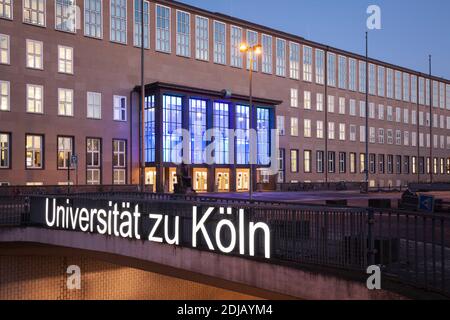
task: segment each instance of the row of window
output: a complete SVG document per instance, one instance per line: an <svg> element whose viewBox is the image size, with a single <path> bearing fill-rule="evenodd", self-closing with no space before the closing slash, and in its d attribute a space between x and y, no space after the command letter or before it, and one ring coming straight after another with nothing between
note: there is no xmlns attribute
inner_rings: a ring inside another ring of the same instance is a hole
<svg viewBox="0 0 450 320"><path fill-rule="evenodd" d="M434 81L399 71L371 64L367 67L365 62L328 52L308 46L278 38L263 33L259 36L258 32L250 30L243 31L241 27L230 25L230 66L243 68L243 56L240 50L240 44L245 40L250 45L262 43L261 69L258 68L259 59L253 56L253 70L284 77L288 76L293 79L300 80L300 67L303 66L302 80L324 85L325 81L325 72L327 72L327 85L341 89L366 93L366 73L368 69L368 82L369 94L425 105L432 101L432 106L450 109L450 84ZM227 25L214 19L210 33L210 19L196 14L194 31L191 26L191 13L176 9L176 55L191 57L191 33L195 38L195 58L207 61L211 60L209 44L213 40L213 62L220 64L227 64ZM155 50L171 54L171 23L172 13L170 7L156 4L155 35ZM110 41L127 44L127 0L110 0ZM103 13L102 0L84 0L84 34L90 37L103 38ZM55 0L56 12L56 29L61 31L76 32L75 0ZM23 11L24 22L45 27L46 0L24 0ZM133 0L133 45L141 47L141 0ZM144 1L144 48L150 48L150 10L149 1ZM12 19L12 0L0 0L0 17ZM247 69L249 66L251 57L247 56ZM430 89L434 93L430 97Z"/></svg>
<svg viewBox="0 0 450 320"><path fill-rule="evenodd" d="M102 160L102 138L87 138L85 154L86 156L86 184L101 184ZM38 134L26 134L25 139L25 168L30 170L45 169L45 136ZM113 169L113 180L114 184L126 184L126 174L127 162L126 157L127 151L126 140L113 139L112 163ZM68 136L57 136L57 169L63 170L76 167L72 159L72 155L75 155L75 148L74 137ZM10 133L0 133L0 169L12 169L12 158L11 141L12 137Z"/></svg>
<svg viewBox="0 0 450 320"><path fill-rule="evenodd" d="M42 114L44 113L44 88L42 85L26 84L26 112ZM73 89L62 88L58 88L58 115L63 116L74 116L74 93ZM102 94L97 92L87 92L86 96L87 118L94 119L102 119ZM117 121L127 121L127 100L125 96L113 95L113 119ZM0 111L10 111L10 95L11 97L10 83L7 81L0 80Z"/></svg>
<svg viewBox="0 0 450 320"><path fill-rule="evenodd" d="M418 174L416 173L425 174L425 168L427 173L430 173L431 163L430 158L411 156L376 154L370 153L368 163L369 173L374 174ZM316 173L324 173L326 169L328 173L337 173L344 174L348 172L353 174L360 173L365 173L366 159L365 153L360 153L358 159L358 154L353 152L348 153L342 152L328 151L326 159L324 151L319 150L315 152L315 169ZM450 158L440 158L434 157L432 166L434 174L450 174ZM309 150L303 150L303 173L313 173L313 151ZM300 161L298 149L290 149L290 171L298 174ZM279 159L281 168L284 168L284 149L280 149L280 155ZM358 169L358 161L359 163L359 172Z"/></svg>

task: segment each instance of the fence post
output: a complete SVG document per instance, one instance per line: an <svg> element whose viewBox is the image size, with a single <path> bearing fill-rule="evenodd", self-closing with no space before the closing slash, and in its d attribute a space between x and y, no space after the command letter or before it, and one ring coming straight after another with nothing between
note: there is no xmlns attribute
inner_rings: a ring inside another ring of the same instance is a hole
<svg viewBox="0 0 450 320"><path fill-rule="evenodd" d="M368 216L368 236L367 240L368 250L368 265L370 266L375 264L375 258L374 237L374 224L375 222L374 211L371 207L367 210Z"/></svg>

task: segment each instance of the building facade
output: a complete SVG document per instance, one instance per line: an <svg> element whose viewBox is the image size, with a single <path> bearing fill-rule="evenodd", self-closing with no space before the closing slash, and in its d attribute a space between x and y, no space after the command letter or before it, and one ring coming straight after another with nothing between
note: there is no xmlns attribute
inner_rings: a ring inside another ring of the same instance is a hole
<svg viewBox="0 0 450 320"><path fill-rule="evenodd" d="M198 191L247 191L249 183L248 139L232 140L223 133L221 139L221 161L211 166L202 164L201 152L207 144L201 135L209 128L249 130L251 123L258 132L258 155L270 153L270 129L277 127L280 135L279 173L272 177L264 173L264 164L255 165L255 181L274 189L274 183L365 181L365 140L369 140L368 168L371 186L396 186L419 181L450 181L450 81L372 59L366 64L364 57L256 24L172 1L157 0L144 2L145 81L146 85L145 118L141 122L138 84L140 84L141 0L0 0L0 183L14 185L100 184L137 184L139 180L140 154L140 123L144 124L146 181L158 191L172 191L176 169L169 151L174 145L169 133L178 128L191 129L190 151L193 164L190 168L194 187ZM253 91L255 104L249 109L248 80L250 58L239 51L241 42L262 45L262 53L254 59ZM369 118L369 133L366 138L366 111ZM369 105L365 105L366 87L369 94Z"/></svg>

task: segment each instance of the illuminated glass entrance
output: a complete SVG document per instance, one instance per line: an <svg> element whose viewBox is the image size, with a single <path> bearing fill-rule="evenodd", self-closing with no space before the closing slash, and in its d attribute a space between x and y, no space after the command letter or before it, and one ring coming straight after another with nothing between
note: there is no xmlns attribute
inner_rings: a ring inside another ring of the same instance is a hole
<svg viewBox="0 0 450 320"><path fill-rule="evenodd" d="M230 170L228 169L216 169L215 176L216 190L219 192L228 192L230 189Z"/></svg>
<svg viewBox="0 0 450 320"><path fill-rule="evenodd" d="M236 190L239 192L248 191L249 189L249 177L250 173L249 169L237 169L236 172Z"/></svg>
<svg viewBox="0 0 450 320"><path fill-rule="evenodd" d="M153 192L157 191L156 190L156 168L146 168L145 171L145 184L148 185L152 185Z"/></svg>
<svg viewBox="0 0 450 320"><path fill-rule="evenodd" d="M195 191L198 192L207 192L207 169L201 168L194 168L193 170L194 186L193 186Z"/></svg>

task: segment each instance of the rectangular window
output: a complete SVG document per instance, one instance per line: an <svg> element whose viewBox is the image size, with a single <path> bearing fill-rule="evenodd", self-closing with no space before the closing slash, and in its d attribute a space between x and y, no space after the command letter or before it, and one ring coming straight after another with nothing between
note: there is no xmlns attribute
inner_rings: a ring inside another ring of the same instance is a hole
<svg viewBox="0 0 450 320"><path fill-rule="evenodd" d="M291 117L291 124L290 128L291 136L298 136L298 118L294 117Z"/></svg>
<svg viewBox="0 0 450 320"><path fill-rule="evenodd" d="M357 171L357 164L356 153L351 152L349 155L350 161L350 173L355 174Z"/></svg>
<svg viewBox="0 0 450 320"><path fill-rule="evenodd" d="M311 173L312 171L312 158L311 153L313 153L309 150L304 150L304 173Z"/></svg>
<svg viewBox="0 0 450 320"><path fill-rule="evenodd" d="M315 80L317 84L324 84L325 71L325 67L324 66L325 62L324 51L322 50L316 49L315 52L315 63L316 61L315 68L315 72L316 76Z"/></svg>
<svg viewBox="0 0 450 320"><path fill-rule="evenodd" d="M10 144L10 134L8 133L0 133L0 168L4 169L6 168L10 168L10 159L11 155Z"/></svg>
<svg viewBox="0 0 450 320"><path fill-rule="evenodd" d="M385 140L385 135L384 128L379 128L378 131L378 143L380 144L384 144Z"/></svg>
<svg viewBox="0 0 450 320"><path fill-rule="evenodd" d="M349 103L349 114L352 116L356 116L356 101L353 99L351 99Z"/></svg>
<svg viewBox="0 0 450 320"><path fill-rule="evenodd" d="M378 165L379 169L378 169L380 174L384 174L385 172L385 155L383 154L379 154L378 157Z"/></svg>
<svg viewBox="0 0 450 320"><path fill-rule="evenodd" d="M409 102L410 100L410 78L409 74L405 73L403 73L403 101Z"/></svg>
<svg viewBox="0 0 450 320"><path fill-rule="evenodd" d="M297 108L298 106L298 89L292 88L291 87L290 94L290 101L291 107Z"/></svg>
<svg viewBox="0 0 450 320"><path fill-rule="evenodd" d="M392 99L394 96L394 74L392 69L387 69L387 73L386 88L386 95L387 97Z"/></svg>
<svg viewBox="0 0 450 320"><path fill-rule="evenodd" d="M196 16L196 34L195 32L196 40L196 59L207 61L209 60L209 19L201 16Z"/></svg>
<svg viewBox="0 0 450 320"><path fill-rule="evenodd" d="M9 64L10 62L10 39L8 35L0 34L0 64Z"/></svg>
<svg viewBox="0 0 450 320"><path fill-rule="evenodd" d="M365 142L366 140L366 126L360 126L360 142Z"/></svg>
<svg viewBox="0 0 450 320"><path fill-rule="evenodd" d="M389 121L392 122L393 120L393 110L392 106L387 106L387 114L386 118L388 122Z"/></svg>
<svg viewBox="0 0 450 320"><path fill-rule="evenodd" d="M299 80L300 64L300 45L297 43L290 42L289 48L290 52L289 51L290 63L290 78L294 79Z"/></svg>
<svg viewBox="0 0 450 320"><path fill-rule="evenodd" d="M328 122L328 139L330 140L334 140L335 138L335 126L334 122Z"/></svg>
<svg viewBox="0 0 450 320"><path fill-rule="evenodd" d="M449 110L450 110L450 84L446 85L446 109Z"/></svg>
<svg viewBox="0 0 450 320"><path fill-rule="evenodd" d="M84 0L84 35L97 38L102 38L103 34L103 27L102 0Z"/></svg>
<svg viewBox="0 0 450 320"><path fill-rule="evenodd" d="M8 81L1 81L0 79L0 111L9 111L10 109L10 82Z"/></svg>
<svg viewBox="0 0 450 320"><path fill-rule="evenodd" d="M186 12L177 10L177 31L176 35L177 43L176 52L177 50L177 55L188 57L190 57L191 53L190 46L190 35L191 31L190 24L190 14Z"/></svg>
<svg viewBox="0 0 450 320"><path fill-rule="evenodd" d="M375 144L376 142L376 129L373 127L369 127L369 141L370 143Z"/></svg>
<svg viewBox="0 0 450 320"><path fill-rule="evenodd" d="M358 90L357 89L357 73L356 60L350 58L349 61L349 90L354 91Z"/></svg>
<svg viewBox="0 0 450 320"><path fill-rule="evenodd" d="M344 152L339 152L339 173L346 173L346 153Z"/></svg>
<svg viewBox="0 0 450 320"><path fill-rule="evenodd" d="M366 159L365 154L361 153L360 156L360 173L364 173L366 169L365 170L366 166Z"/></svg>
<svg viewBox="0 0 450 320"><path fill-rule="evenodd" d="M327 56L327 82L329 86L334 87L336 86L336 55L332 53L328 53Z"/></svg>
<svg viewBox="0 0 450 320"><path fill-rule="evenodd" d="M27 66L28 68L37 69L43 69L43 44L41 41L29 40L27 38L26 43L26 58Z"/></svg>
<svg viewBox="0 0 450 320"><path fill-rule="evenodd" d="M395 71L395 99L398 100L402 100L402 75L400 71Z"/></svg>
<svg viewBox="0 0 450 320"><path fill-rule="evenodd" d="M378 96L384 97L385 93L385 68L380 66L378 66Z"/></svg>
<svg viewBox="0 0 450 320"><path fill-rule="evenodd" d="M43 86L27 84L27 109L26 107L27 112L32 113L43 113Z"/></svg>
<svg viewBox="0 0 450 320"><path fill-rule="evenodd" d="M340 89L347 89L347 58L344 56L339 56L339 65L338 80L338 84Z"/></svg>
<svg viewBox="0 0 450 320"><path fill-rule="evenodd" d="M413 103L417 103L417 76L413 75L411 75L411 102Z"/></svg>
<svg viewBox="0 0 450 320"><path fill-rule="evenodd" d="M110 40L116 42L126 44L127 42L127 5L126 0L110 0Z"/></svg>
<svg viewBox="0 0 450 320"><path fill-rule="evenodd" d="M73 116L73 90L69 89L58 88L58 115L63 116Z"/></svg>
<svg viewBox="0 0 450 320"><path fill-rule="evenodd" d="M439 107L442 109L446 108L445 107L445 85L444 83L440 83L439 86Z"/></svg>
<svg viewBox="0 0 450 320"><path fill-rule="evenodd" d="M159 5L156 5L156 50L158 51L170 53L171 49L170 40L171 36L170 35L170 24L171 20L170 18L171 8Z"/></svg>
<svg viewBox="0 0 450 320"><path fill-rule="evenodd" d="M419 80L419 104L425 105L425 79L420 77Z"/></svg>
<svg viewBox="0 0 450 320"><path fill-rule="evenodd" d="M127 101L125 96L116 96L116 95L112 97L114 102L113 109L113 113L114 115L113 119L117 121L127 121Z"/></svg>
<svg viewBox="0 0 450 320"><path fill-rule="evenodd" d="M290 150L290 156L291 172L293 173L297 173L298 171L298 157L299 151L297 150Z"/></svg>
<svg viewBox="0 0 450 320"><path fill-rule="evenodd" d="M271 74L272 72L272 63L273 59L272 50L272 37L268 35L263 34L262 37L262 72L265 73Z"/></svg>
<svg viewBox="0 0 450 320"><path fill-rule="evenodd" d="M76 31L76 0L55 0L55 10L56 14L55 27L56 30L75 33Z"/></svg>
<svg viewBox="0 0 450 320"><path fill-rule="evenodd" d="M11 19L12 19L13 15L12 4L13 6L13 0L0 0L0 18Z"/></svg>
<svg viewBox="0 0 450 320"><path fill-rule="evenodd" d="M284 183L285 181L285 149L281 148L279 150L279 155L278 160L279 164L279 168L277 180L278 183Z"/></svg>
<svg viewBox="0 0 450 320"><path fill-rule="evenodd" d="M127 166L126 161L126 140L113 140L113 184L117 185L126 184L126 170Z"/></svg>
<svg viewBox="0 0 450 320"><path fill-rule="evenodd" d="M312 80L312 48L307 46L303 46L303 80L306 81L311 82Z"/></svg>
<svg viewBox="0 0 450 320"><path fill-rule="evenodd" d="M58 139L58 169L69 169L67 168L74 166L71 162L71 157L74 153L73 137L65 137L59 136Z"/></svg>
<svg viewBox="0 0 450 320"><path fill-rule="evenodd" d="M371 119L375 119L376 117L376 115L375 104L371 102L370 104L369 102L369 118Z"/></svg>
<svg viewBox="0 0 450 320"><path fill-rule="evenodd" d="M59 45L58 48L58 72L62 73L73 74L73 48Z"/></svg>
<svg viewBox="0 0 450 320"><path fill-rule="evenodd" d="M323 110L323 94L321 93L317 93L316 96L316 110L320 112L324 111Z"/></svg>
<svg viewBox="0 0 450 320"><path fill-rule="evenodd" d="M277 38L276 41L276 53L277 51L276 60L276 75L279 76L285 77L286 75L286 41L282 39Z"/></svg>
<svg viewBox="0 0 450 320"><path fill-rule="evenodd" d="M243 64L243 57L241 52L240 51L240 46L242 42L243 33L241 28L236 26L231 26L230 41L231 43L230 47L231 53L230 52L231 58L231 66L239 68L242 68Z"/></svg>
<svg viewBox="0 0 450 320"><path fill-rule="evenodd" d="M86 183L89 185L97 185L101 183L101 139L97 138L88 138L86 142Z"/></svg>
<svg viewBox="0 0 450 320"><path fill-rule="evenodd" d="M33 24L40 26L46 26L46 0L23 0L23 22Z"/></svg>
<svg viewBox="0 0 450 320"><path fill-rule="evenodd" d="M376 172L376 155L371 153L370 155L369 153L369 171L371 174L375 174Z"/></svg>
<svg viewBox="0 0 450 320"><path fill-rule="evenodd" d="M329 113L334 113L335 108L334 107L334 96L329 95L328 98L328 108L327 108Z"/></svg>
<svg viewBox="0 0 450 320"><path fill-rule="evenodd" d="M226 63L226 24L218 21L214 21L214 62L216 63L225 65Z"/></svg>
<svg viewBox="0 0 450 320"><path fill-rule="evenodd" d="M285 134L285 117L283 116L277 116L277 128L280 136L284 136Z"/></svg>
<svg viewBox="0 0 450 320"><path fill-rule="evenodd" d="M374 64L369 64L369 94L374 95L376 95L377 94L376 89L376 72L375 70L376 68Z"/></svg>
<svg viewBox="0 0 450 320"><path fill-rule="evenodd" d="M384 105L379 105L378 108L378 119L380 120L384 120Z"/></svg>
<svg viewBox="0 0 450 320"><path fill-rule="evenodd" d="M439 94L438 83L437 81L433 81L432 84L433 88L432 89L432 106L436 108L438 107L439 101Z"/></svg>
<svg viewBox="0 0 450 320"><path fill-rule="evenodd" d="M317 120L316 123L316 137L319 139L323 139L324 137L324 132L323 121L319 120Z"/></svg>
<svg viewBox="0 0 450 320"><path fill-rule="evenodd" d="M329 151L328 154L328 172L331 173L335 173L335 152L333 151Z"/></svg>
<svg viewBox="0 0 450 320"><path fill-rule="evenodd" d="M387 144L393 144L393 131L392 129L388 129L387 132Z"/></svg>
<svg viewBox="0 0 450 320"><path fill-rule="evenodd" d="M388 155L387 158L387 173L389 174L393 174L393 155Z"/></svg>
<svg viewBox="0 0 450 320"><path fill-rule="evenodd" d="M304 91L304 109L309 110L311 110L311 92L309 91Z"/></svg>
<svg viewBox="0 0 450 320"><path fill-rule="evenodd" d="M134 46L141 47L142 35L141 31L142 27L141 14L142 16L142 0L134 0ZM150 48L149 41L149 34L150 30L149 19L149 2L144 0L144 26L143 24L144 30L144 48L148 49Z"/></svg>
<svg viewBox="0 0 450 320"><path fill-rule="evenodd" d="M237 135L236 140L236 154L237 164L244 165L249 163L249 139L248 135L250 127L250 109L248 106L240 105L236 105L236 129L240 130Z"/></svg>
<svg viewBox="0 0 450 320"><path fill-rule="evenodd" d="M43 136L39 135L26 135L26 169L43 169Z"/></svg>
<svg viewBox="0 0 450 320"><path fill-rule="evenodd" d="M145 152L145 162L155 162L156 133L155 122L155 95L150 95L145 97L145 111L144 118Z"/></svg>
<svg viewBox="0 0 450 320"><path fill-rule="evenodd" d="M198 99L189 99L189 127L191 135L190 147L191 157L191 162L194 164L201 164L205 162L205 158L204 157L206 145L205 135L207 122L206 115L206 101Z"/></svg>
<svg viewBox="0 0 450 320"><path fill-rule="evenodd" d="M317 173L323 173L324 171L324 151L317 151L316 154L316 169Z"/></svg>
<svg viewBox="0 0 450 320"><path fill-rule="evenodd" d="M350 125L350 133L349 137L350 141L356 141L356 125Z"/></svg>
<svg viewBox="0 0 450 320"><path fill-rule="evenodd" d="M96 119L101 119L101 93L91 92L87 92L87 118Z"/></svg>
<svg viewBox="0 0 450 320"><path fill-rule="evenodd" d="M360 111L360 116L361 118L365 118L366 116L366 105L365 101L360 101L360 109L359 107Z"/></svg>
<svg viewBox="0 0 450 320"><path fill-rule="evenodd" d="M304 137L306 138L310 138L311 136L311 120L309 119L304 119Z"/></svg>
<svg viewBox="0 0 450 320"><path fill-rule="evenodd" d="M230 164L229 153L229 105L226 103L218 102L214 102L213 111L213 117L214 127L218 134L216 143L215 156L215 160L217 164Z"/></svg>
<svg viewBox="0 0 450 320"><path fill-rule="evenodd" d="M346 139L346 125L344 123L340 123L339 126L339 140L341 141L345 141Z"/></svg>
<svg viewBox="0 0 450 320"><path fill-rule="evenodd" d="M258 44L258 33L254 31L248 30L247 31L247 44L250 48ZM252 54L252 58L248 52L247 55L247 69L250 69L250 59L251 57L253 61L253 65L252 67L253 71L258 71L258 57L253 51Z"/></svg>
<svg viewBox="0 0 450 320"><path fill-rule="evenodd" d="M366 93L366 63L363 61L359 61L359 92L364 93Z"/></svg>

